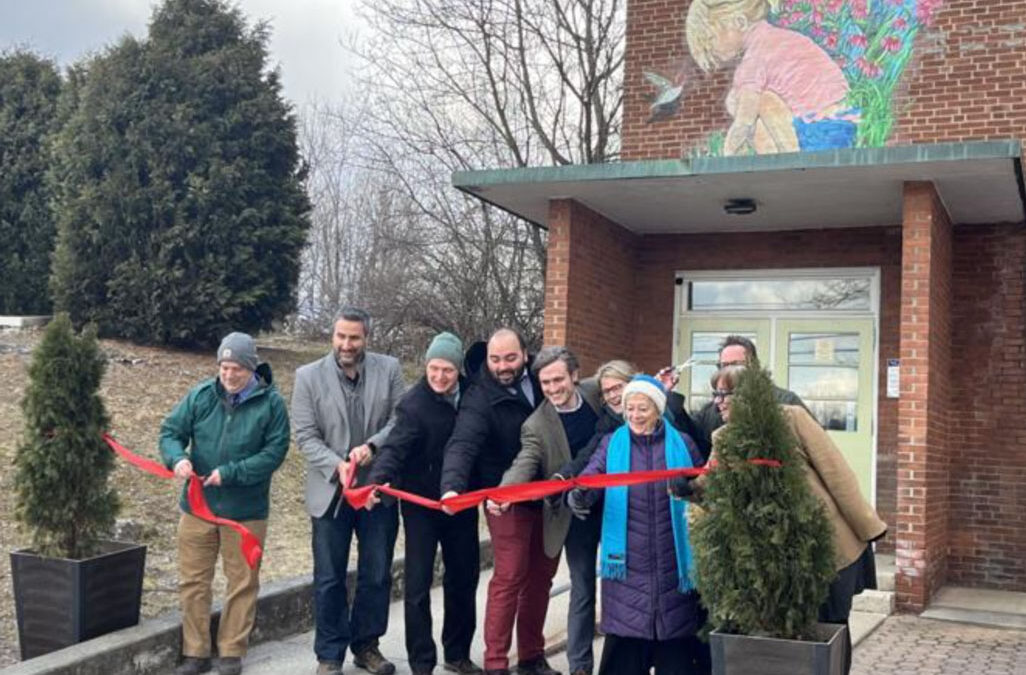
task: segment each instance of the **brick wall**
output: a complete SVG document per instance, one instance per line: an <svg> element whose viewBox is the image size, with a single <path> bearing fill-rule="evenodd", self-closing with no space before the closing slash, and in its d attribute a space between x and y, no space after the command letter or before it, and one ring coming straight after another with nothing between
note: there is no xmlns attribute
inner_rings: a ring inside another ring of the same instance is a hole
<svg viewBox="0 0 1026 675"><path fill-rule="evenodd" d="M946 578L947 532L950 507L948 487L951 409L951 302L952 228L946 212L932 183L914 182L905 184L902 235L903 244L900 334L901 382L898 421L896 571L897 604L904 609L921 610Z"/></svg>
<svg viewBox="0 0 1026 675"><path fill-rule="evenodd" d="M921 30L913 53L894 97L893 107L897 120L889 142L895 144L1010 138L1026 139L1026 68L1026 0L943 0L932 27ZM623 160L675 158L702 142L714 130L725 130L730 122L723 105L731 79L725 71L712 76L701 75L686 53L683 26L689 0L628 0L627 43L624 84L625 94L622 151ZM671 119L648 124L649 108L647 97L655 90L643 77L643 70L653 69L669 76L682 69L689 84L680 113Z"/></svg>
<svg viewBox="0 0 1026 675"><path fill-rule="evenodd" d="M699 270L840 267L879 267L881 272L880 364L878 368L878 461L877 506L882 517L889 523L894 523L895 501L895 468L897 425L897 400L886 398L886 359L898 356L901 258L901 235L898 227L778 232L773 233L666 235L641 237L638 248L637 288L632 357L640 367L651 372L669 363L672 356L675 274L679 270ZM891 550L891 535L883 542L883 550Z"/></svg>
<svg viewBox="0 0 1026 675"><path fill-rule="evenodd" d="M590 374L605 360L625 357L624 347L631 343L634 314L633 302L636 236L599 214L572 200L565 199L551 201L546 284L546 304L544 322L544 342L548 345L567 345L578 355L583 373ZM574 298L572 303L567 302L568 297Z"/></svg>
<svg viewBox="0 0 1026 675"><path fill-rule="evenodd" d="M1024 349L1026 289L1023 282L1026 265L1026 233L1018 226L957 227L954 234L952 340L952 464L949 482L951 501L948 542L948 578L950 583L1026 591L1026 528L1022 527L1023 508L1026 503L1026 354Z"/></svg>

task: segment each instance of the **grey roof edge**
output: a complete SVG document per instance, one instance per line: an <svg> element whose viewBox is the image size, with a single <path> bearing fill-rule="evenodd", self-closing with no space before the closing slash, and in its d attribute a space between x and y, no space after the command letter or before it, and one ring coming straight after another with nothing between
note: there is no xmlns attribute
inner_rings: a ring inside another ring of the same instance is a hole
<svg viewBox="0 0 1026 675"><path fill-rule="evenodd" d="M682 177L702 175L861 166L870 167L884 165L953 161L1009 159L1019 166L1022 150L1020 140L1006 139L844 149L807 153L788 153L727 157L710 157L638 161L598 164L474 170L453 172L451 179L454 187L487 201L477 190L492 185L570 181L611 180Z"/></svg>
<svg viewBox="0 0 1026 675"><path fill-rule="evenodd" d="M475 188L477 186L468 186L455 184L455 175L458 173L475 173L473 172L457 172L453 174L454 178L454 186L459 190L467 195L485 203L510 215L525 221L543 230L548 230L548 223L534 220L523 215L514 210L508 208L480 194Z"/></svg>

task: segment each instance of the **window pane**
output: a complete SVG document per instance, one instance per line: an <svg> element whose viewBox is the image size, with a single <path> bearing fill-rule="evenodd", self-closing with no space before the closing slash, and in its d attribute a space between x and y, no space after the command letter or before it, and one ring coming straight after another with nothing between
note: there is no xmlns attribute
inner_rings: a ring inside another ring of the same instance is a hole
<svg viewBox="0 0 1026 675"><path fill-rule="evenodd" d="M712 310L725 311L754 310L813 310L870 311L870 279L864 278L815 279L783 279L700 281L690 282L686 300L686 310Z"/></svg>
<svg viewBox="0 0 1026 675"><path fill-rule="evenodd" d="M802 398L811 412L827 430L856 431L858 422L857 416L859 345L857 333L790 333L788 337L788 387Z"/></svg>

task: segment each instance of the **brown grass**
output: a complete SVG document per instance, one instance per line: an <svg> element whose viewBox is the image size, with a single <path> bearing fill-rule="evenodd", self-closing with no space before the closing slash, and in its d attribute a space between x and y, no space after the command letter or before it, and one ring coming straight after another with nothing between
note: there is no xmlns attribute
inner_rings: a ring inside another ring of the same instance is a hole
<svg viewBox="0 0 1026 675"><path fill-rule="evenodd" d="M215 374L214 354L136 346L124 341L102 340L102 348L110 360L101 390L112 422L111 431L122 444L145 456L158 458L157 441L160 422L174 404L196 383ZM18 660L16 626L8 551L26 545L28 538L13 521L12 463L23 429L20 403L28 383L27 372L32 349L41 337L41 332L0 330L0 441L0 465L5 467L0 483L0 548L4 553L0 559L0 668ZM145 475L122 463L112 476L123 504L120 517L142 526L141 542L148 546L142 613L147 618L177 607L177 573L175 557L175 529L178 518L177 497L181 484ZM270 520L261 577L265 581L309 574L313 566L310 545L310 523L304 503L305 460L293 445L286 460L273 479ZM271 337L258 340L261 357L272 365L275 382L286 399L290 400L295 368L326 354L329 344ZM224 588L220 571L216 581L218 592Z"/></svg>

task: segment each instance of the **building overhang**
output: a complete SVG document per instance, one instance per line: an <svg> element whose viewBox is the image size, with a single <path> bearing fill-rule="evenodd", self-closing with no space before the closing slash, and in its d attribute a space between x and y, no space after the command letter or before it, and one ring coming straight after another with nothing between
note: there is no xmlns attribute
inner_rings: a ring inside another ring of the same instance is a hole
<svg viewBox="0 0 1026 675"><path fill-rule="evenodd" d="M1026 220L1026 202L1021 163L1021 145L1016 139L848 149L820 152L628 162L619 163L455 172L451 179L456 188L547 229L551 199L573 199L637 234L792 230L896 225L902 222L903 183L910 181L933 181L955 225L1020 223ZM731 200L754 200L757 210L745 215L728 214L723 207Z"/></svg>

